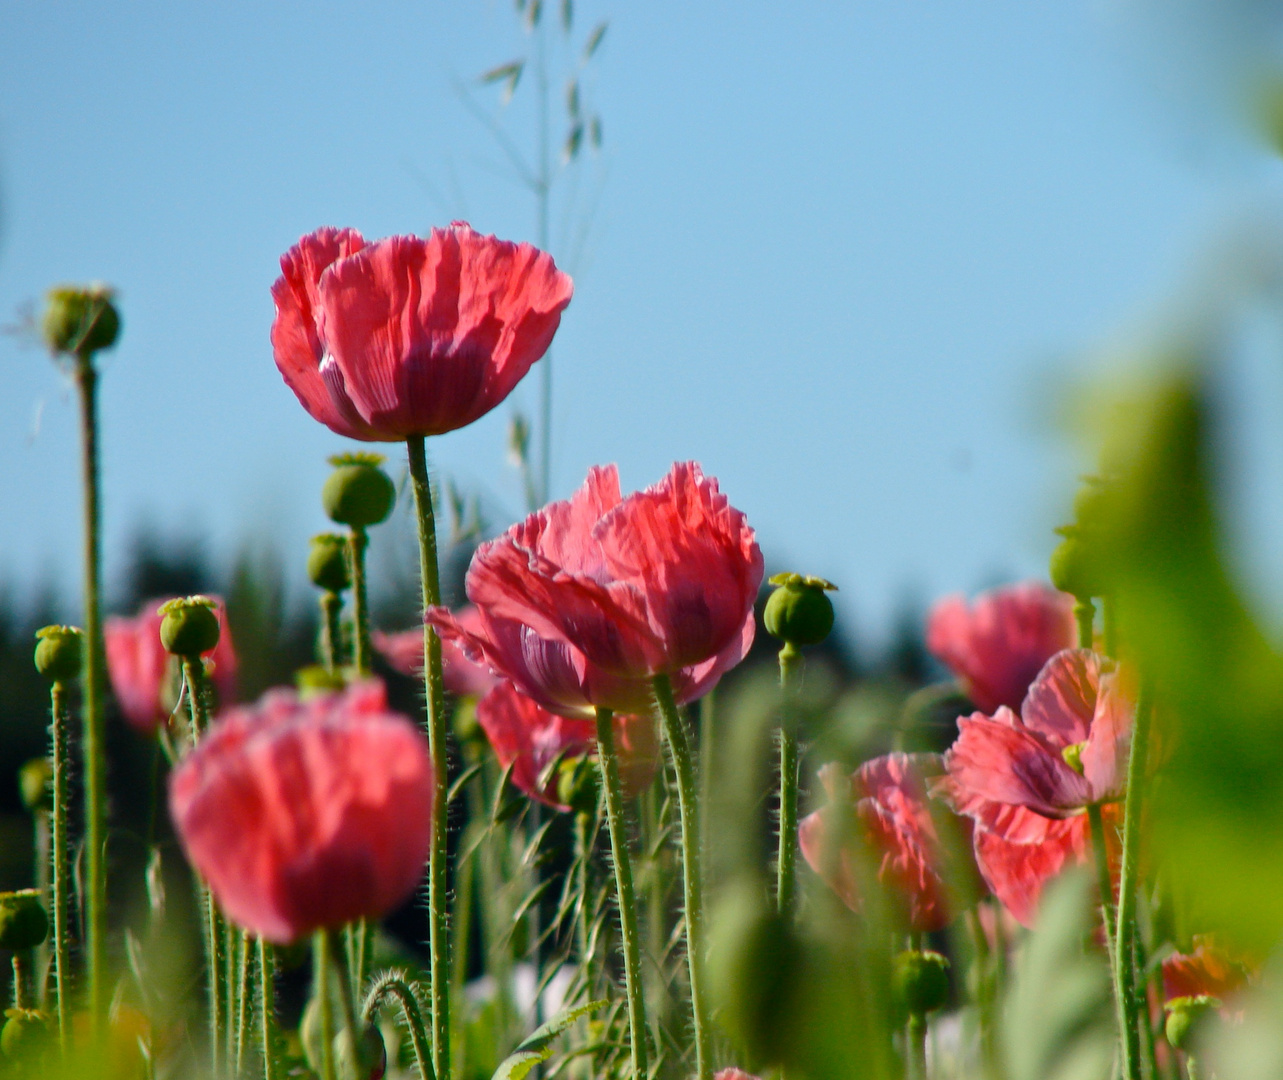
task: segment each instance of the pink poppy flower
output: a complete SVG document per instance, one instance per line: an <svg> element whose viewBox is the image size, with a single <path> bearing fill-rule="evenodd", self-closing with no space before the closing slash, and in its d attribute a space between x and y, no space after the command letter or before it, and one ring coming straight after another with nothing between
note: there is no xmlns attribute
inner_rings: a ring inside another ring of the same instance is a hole
<svg viewBox="0 0 1283 1080"><path fill-rule="evenodd" d="M1207 936L1195 936L1193 950L1190 954L1175 953L1163 960L1162 967L1165 1000L1186 997L1210 996L1225 1001L1249 980L1249 967L1241 961L1234 958Z"/></svg>
<svg viewBox="0 0 1283 1080"><path fill-rule="evenodd" d="M753 605L763 574L762 556L743 514L729 505L714 479L705 477L696 463L676 464L660 483L622 499L615 466L592 468L583 487L569 500L551 503L476 551L466 579L467 596L480 612L481 631L471 631L443 608L431 608L425 616L445 638L458 642L468 656L506 678L548 710L564 715L591 715L595 705L626 713L650 712L653 675L669 675L679 703L701 696L746 655L755 631Z"/></svg>
<svg viewBox="0 0 1283 1080"><path fill-rule="evenodd" d="M731 1068L722 1070L715 1074L714 1080L758 1080L758 1078L737 1068Z"/></svg>
<svg viewBox="0 0 1283 1080"><path fill-rule="evenodd" d="M111 617L104 622L105 651L109 678L115 698L126 721L142 734L150 735L168 719L174 702L170 699L178 684L178 661L165 650L160 640L160 628L163 618L157 610L166 600L157 599L144 602L135 618ZM203 655L219 698L225 704L234 697L237 661L224 605L220 598L213 597L220 626L219 642L215 649Z"/></svg>
<svg viewBox="0 0 1283 1080"><path fill-rule="evenodd" d="M853 911L860 907L856 870L861 844L867 843L872 854L879 859L878 880L903 901L908 925L915 931L936 931L947 925L959 909L956 891L951 887L944 869L949 861L948 838L941 838L929 801L924 777L940 772L940 761L935 755L894 753L866 762L847 780L836 765L826 766L820 773L832 804L846 799L852 806L863 837L853 837L845 843L833 835L839 806L831 805L807 816L799 825L799 845L808 863ZM841 844L835 852L828 849L833 843Z"/></svg>
<svg viewBox="0 0 1283 1080"><path fill-rule="evenodd" d="M230 919L269 941L289 944L321 928L334 928L360 918L380 918L409 897L419 881L429 849L433 770L426 741L411 720L387 711L381 685L365 683L338 694L320 694L302 701L292 690L272 690L254 704L229 710L172 772L169 789L170 811L185 853Z"/></svg>
<svg viewBox="0 0 1283 1080"><path fill-rule="evenodd" d="M355 229L322 228L304 237L281 258L282 275L271 288L277 311L271 334L277 367L308 413L342 436L369 441L401 441L408 437L441 434L469 424L498 405L549 347L573 291L571 278L557 270L551 257L528 244L515 244L477 233L458 221L446 229L433 229L429 237L395 236L367 244Z"/></svg>
<svg viewBox="0 0 1283 1080"><path fill-rule="evenodd" d="M564 717L548 712L505 680L494 686L477 705L476 715L502 769L512 766L511 781L527 795L561 812L572 808L558 800L558 779L555 773L540 783L546 769L554 762L583 755L596 756L595 720ZM613 722L622 785L626 799L639 795L653 780L660 765L660 746L652 718L615 714Z"/></svg>
<svg viewBox="0 0 1283 1080"><path fill-rule="evenodd" d="M459 696L481 697L499 681L487 668L470 660L453 640L442 640L443 677L446 689ZM392 668L403 675L418 678L423 676L424 634L422 627L394 633L373 631L372 642L375 648ZM461 625L474 632L480 631L480 618L475 608L467 607L457 612L457 618Z"/></svg>
<svg viewBox="0 0 1283 1080"><path fill-rule="evenodd" d="M1029 582L993 590L980 595L970 607L961 595L946 597L937 603L928 617L927 650L954 672L979 710L991 714L1003 705L1018 710L1033 679L1054 654L1077 643L1077 631L1073 614L1074 598L1039 582Z"/></svg>

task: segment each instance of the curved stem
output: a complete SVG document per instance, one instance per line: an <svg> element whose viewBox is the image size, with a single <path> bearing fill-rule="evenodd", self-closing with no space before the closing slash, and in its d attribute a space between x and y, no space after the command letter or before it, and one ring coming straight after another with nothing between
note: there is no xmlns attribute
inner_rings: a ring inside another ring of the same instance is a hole
<svg viewBox="0 0 1283 1080"><path fill-rule="evenodd" d="M352 526L348 540L350 556L352 587L354 631L354 663L358 678L367 678L371 672L371 649L365 557L368 546L368 534L364 528Z"/></svg>
<svg viewBox="0 0 1283 1080"><path fill-rule="evenodd" d="M640 974L640 953L631 860L623 817L623 796L614 741L612 714L610 709L596 708L596 723L599 763L606 800L608 825L614 868L624 956L625 988L628 1004L631 1047L632 1073L634 1080L643 1080L648 1070L648 1054L644 996Z"/></svg>
<svg viewBox="0 0 1283 1080"><path fill-rule="evenodd" d="M277 1027L275 1011L275 953L272 945L260 938L258 944L261 1010L261 1035L264 1066L264 1080L278 1080L281 1074L276 1056L277 1046Z"/></svg>
<svg viewBox="0 0 1283 1080"><path fill-rule="evenodd" d="M325 667L330 674L336 674L341 666L341 638L339 616L343 598L337 593L326 590L321 593L319 601L322 615L322 650Z"/></svg>
<svg viewBox="0 0 1283 1080"><path fill-rule="evenodd" d="M97 415L97 374L90 354L81 353L76 356L76 376L80 392L84 510L84 600L83 729L86 866L85 922L90 1022L96 1040L106 1013L108 981L105 965L106 870L104 854L105 835L106 779L103 709L105 690L105 661L100 602L100 516Z"/></svg>
<svg viewBox="0 0 1283 1080"><path fill-rule="evenodd" d="M1115 983L1121 1000L1124 1029L1122 1034L1126 1054L1124 1058L1126 1080L1141 1080L1141 1065L1139 1042L1140 1006L1133 960L1136 925L1136 909L1141 819L1148 759L1150 722L1152 717L1151 693L1143 681L1137 703L1128 764L1124 816L1114 972Z"/></svg>
<svg viewBox="0 0 1283 1080"><path fill-rule="evenodd" d="M795 864L798 824L798 745L794 704L800 684L804 662L802 655L792 644L786 643L779 653L781 696L781 722L779 730L780 764L779 822L777 873L777 908L781 915L786 915L792 907L795 883Z"/></svg>
<svg viewBox="0 0 1283 1080"><path fill-rule="evenodd" d="M703 969L706 953L704 939L699 817L694 765L685 727L674 698L670 681L666 675L657 675L652 679L666 738L672 754L677 778L684 886L685 919L697 1080L712 1080L711 1046L704 992Z"/></svg>
<svg viewBox="0 0 1283 1080"><path fill-rule="evenodd" d="M58 1027L60 1046L65 1054L70 1038L70 985L69 894L71 879L68 838L68 766L69 744L68 719L64 697L65 689L60 682L54 682L51 692L51 735L53 820L51 845L52 851L52 871L54 962Z"/></svg>
<svg viewBox="0 0 1283 1080"><path fill-rule="evenodd" d="M428 623L424 624L424 673L428 720L428 739L435 772L431 843L429 859L430 978L433 1068L437 1076L448 1077L450 1072L449 959L447 872L446 858L447 770L446 721L440 638ZM407 441L410 474L418 522L423 608L441 603L434 512L423 436L411 436Z"/></svg>
<svg viewBox="0 0 1283 1080"><path fill-rule="evenodd" d="M376 980L365 1000L362 1010L362 1019L367 1026L373 1024L378 1010L388 998L393 998L400 1005L410 1036L420 1080L436 1080L430 1058L430 1050L426 1031L415 993L401 972L386 972Z"/></svg>

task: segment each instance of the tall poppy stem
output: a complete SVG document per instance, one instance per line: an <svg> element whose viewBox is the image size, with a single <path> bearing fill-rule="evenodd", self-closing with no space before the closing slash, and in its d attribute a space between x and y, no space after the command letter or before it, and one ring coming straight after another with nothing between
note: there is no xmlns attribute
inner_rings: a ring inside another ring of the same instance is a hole
<svg viewBox="0 0 1283 1080"><path fill-rule="evenodd" d="M796 728L795 701L800 684L804 660L800 651L792 643L786 643L779 653L781 700L781 722L779 730L780 767L779 820L777 874L777 909L782 916L787 915L792 906L795 883L795 862L798 826L798 742Z"/></svg>
<svg viewBox="0 0 1283 1080"><path fill-rule="evenodd" d="M1102 919L1113 980L1115 1015L1118 1029L1123 1080L1132 1080L1131 1068L1136 1055L1130 1053L1127 1026L1128 1022L1121 987L1117 980L1117 963L1118 943L1103 816L1100 804L1094 803L1087 807L1097 879Z"/></svg>
<svg viewBox="0 0 1283 1080"><path fill-rule="evenodd" d="M685 921L697 1080L712 1080L711 1048L704 989L703 968L706 957L703 920L699 814L694 763L683 720L679 713L668 675L656 675L652 681L666 737L673 759L677 778L684 887Z"/></svg>
<svg viewBox="0 0 1283 1080"><path fill-rule="evenodd" d="M327 590L321 594L319 603L322 615L322 651L326 669L331 674L336 674L341 666L340 648L341 638L339 615L342 604L342 597L337 593Z"/></svg>
<svg viewBox="0 0 1283 1080"><path fill-rule="evenodd" d="M926 1048L928 1031L927 1017L923 1014L914 1012L909 1015L906 1032L906 1066L906 1080L926 1080L927 1070Z"/></svg>
<svg viewBox="0 0 1283 1080"><path fill-rule="evenodd" d="M1078 598L1073 609L1073 614L1076 621L1078 633L1078 648L1091 649L1094 643L1094 629L1095 607L1090 598Z"/></svg>
<svg viewBox="0 0 1283 1080"><path fill-rule="evenodd" d="M313 937L313 992L317 1000L320 1032L319 1043L321 1080L337 1080L333 1042L333 1017L330 996L331 980L331 944L329 932L321 929Z"/></svg>
<svg viewBox="0 0 1283 1080"><path fill-rule="evenodd" d="M264 1080L279 1080L281 1073L277 1058L277 1025L275 1011L276 982L275 951L271 944L260 938L258 945L261 1010L261 1035L264 1066Z"/></svg>
<svg viewBox="0 0 1283 1080"><path fill-rule="evenodd" d="M96 1039L106 1011L108 979L105 969L106 870L104 861L106 788L103 706L105 687L105 663L100 600L100 569L101 547L97 415L97 374L90 351L77 352L75 372L80 395L81 413L84 536L84 609L83 728L86 866L85 923L90 1021Z"/></svg>
<svg viewBox="0 0 1283 1080"><path fill-rule="evenodd" d="M366 578L366 553L369 542L367 530L362 527L352 526L349 535L354 632L354 665L360 678L368 677L371 672L371 650L368 602L368 590Z"/></svg>
<svg viewBox="0 0 1283 1080"><path fill-rule="evenodd" d="M70 956L69 933L69 888L71 880L68 839L68 767L69 745L68 716L65 701L65 686L60 682L53 682L51 689L52 816L51 861L55 983L59 1040L62 1051L67 1051L70 1035Z"/></svg>
<svg viewBox="0 0 1283 1080"><path fill-rule="evenodd" d="M433 1068L438 1078L450 1077L450 1052L448 907L446 854L447 774L446 721L440 638L432 626L424 623L424 676L427 707L429 747L435 774L429 866L430 953L430 979ZM407 438L410 475L418 522L422 595L424 609L440 604L440 586L434 512L423 435Z"/></svg>
<svg viewBox="0 0 1283 1080"><path fill-rule="evenodd" d="M608 826L615 876L624 956L625 982L630 1030L632 1073L634 1080L644 1080L648 1072L648 1054L644 996L640 973L640 950L631 859L623 814L623 797L615 746L611 709L596 708L596 723L599 763L606 800Z"/></svg>
<svg viewBox="0 0 1283 1080"><path fill-rule="evenodd" d="M1142 681L1137 703L1128 764L1124 816L1114 972L1114 977L1121 1004L1122 1018L1125 1024L1122 1036L1126 1053L1124 1059L1126 1080L1141 1080L1141 1063L1139 1033L1141 1002L1137 992L1134 950L1141 817L1147 768L1152 710L1152 696L1148 686Z"/></svg>

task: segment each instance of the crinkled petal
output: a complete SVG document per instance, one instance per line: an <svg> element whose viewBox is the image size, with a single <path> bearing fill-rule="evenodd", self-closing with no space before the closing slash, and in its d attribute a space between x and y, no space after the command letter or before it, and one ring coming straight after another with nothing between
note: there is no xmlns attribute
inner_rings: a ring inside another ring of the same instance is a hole
<svg viewBox="0 0 1283 1080"><path fill-rule="evenodd" d="M1088 739L1096 711L1098 690L1102 673L1111 662L1090 650L1066 648L1049 659L1032 684L1020 710L1021 719L1026 727L1045 736L1050 744L1058 750L1070 745L1082 743Z"/></svg>

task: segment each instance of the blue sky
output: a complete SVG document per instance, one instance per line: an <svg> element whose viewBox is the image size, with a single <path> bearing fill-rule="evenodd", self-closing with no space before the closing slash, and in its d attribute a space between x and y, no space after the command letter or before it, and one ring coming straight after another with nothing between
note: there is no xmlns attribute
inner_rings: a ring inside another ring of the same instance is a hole
<svg viewBox="0 0 1283 1080"><path fill-rule="evenodd" d="M603 118L604 148L558 178L550 247L577 280L555 347L553 494L568 494L593 462L618 461L625 487L649 485L676 459L697 458L756 526L770 566L821 574L841 585L841 612L865 639L881 636L900 602L1042 571L1076 474L1089 465L1055 423L1066 388L1092 368L1088 356L1176 290L1201 249L1275 182L1274 165L1224 110L1218 73L1244 57L1232 34L1215 49L1169 31L1147 4L1074 0L787 5L579 2L573 40L606 18L610 29L584 77L584 98ZM525 149L534 145L533 77L526 74L509 108L475 76L530 49L509 3L258 3L86 5L71 2L11 5L0 21L0 322L15 323L52 282L102 279L119 287L125 333L104 364L102 404L108 576L120 573L137 522L203 539L217 560L266 535L300 568L308 536L325 527L318 500L327 455L349 447L304 414L273 368L268 337L279 254L319 224L354 225L371 238L461 218L507 238L535 239L535 203L461 98L459 84ZM57 572L73 598L79 533L74 399L41 349L22 333L0 337L0 579L23 585ZM536 408L534 377L488 418L429 446L435 469L482 494L495 527L523 511L519 483L504 457L511 411ZM567 62L553 32L549 68L558 118ZM1242 4L1247 29L1268 5Z"/></svg>

